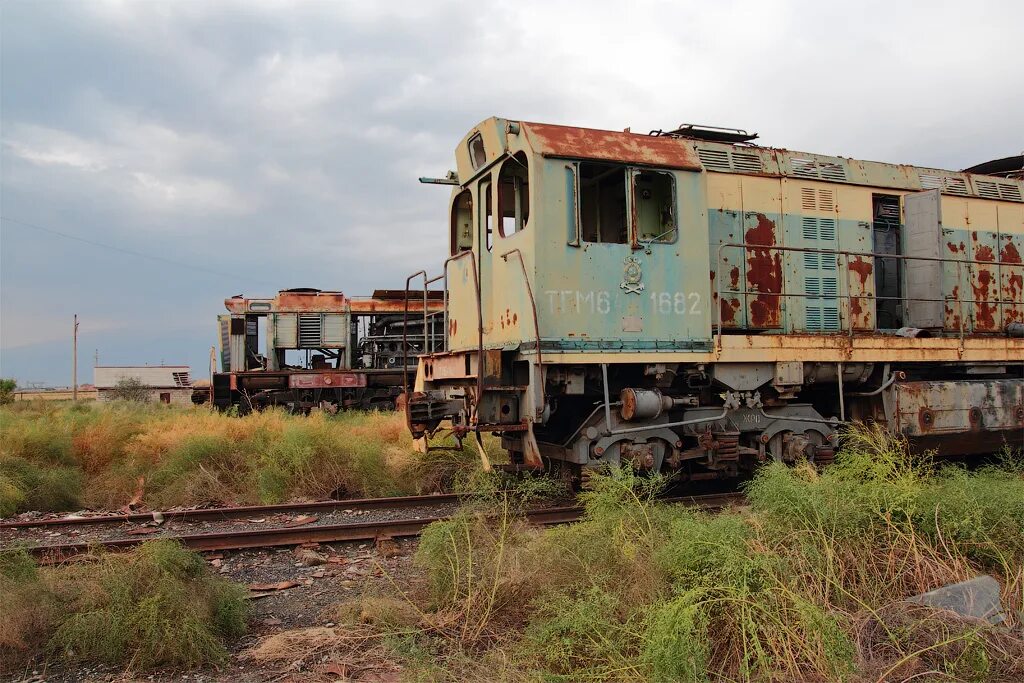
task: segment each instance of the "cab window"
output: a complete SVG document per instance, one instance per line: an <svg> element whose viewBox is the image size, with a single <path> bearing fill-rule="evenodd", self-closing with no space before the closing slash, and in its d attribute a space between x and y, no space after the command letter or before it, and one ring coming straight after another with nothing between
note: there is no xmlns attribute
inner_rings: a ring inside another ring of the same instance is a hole
<svg viewBox="0 0 1024 683"><path fill-rule="evenodd" d="M480 229L483 234L482 241L488 251L492 250L493 242L493 222L492 199L491 184L490 180L483 180L479 185L478 197L480 198L480 203L481 213L479 221Z"/></svg>
<svg viewBox="0 0 1024 683"><path fill-rule="evenodd" d="M595 243L614 243L623 244L628 242L628 212L626 191L627 187L626 179L627 167L620 165L581 162L578 167L580 231L582 240Z"/></svg>
<svg viewBox="0 0 1024 683"><path fill-rule="evenodd" d="M499 230L502 237L508 237L522 230L527 226L529 219L529 185L528 162L524 153L519 152L504 162L499 175L499 209L500 217Z"/></svg>
<svg viewBox="0 0 1024 683"><path fill-rule="evenodd" d="M486 154L482 136L479 132L469 139L468 145L470 158L474 170L479 169L486 161Z"/></svg>
<svg viewBox="0 0 1024 683"><path fill-rule="evenodd" d="M473 230L472 226L473 212L473 205L472 196L470 190L465 190L456 196L452 203L451 214L451 255L472 249L473 245Z"/></svg>
<svg viewBox="0 0 1024 683"><path fill-rule="evenodd" d="M673 176L667 172L649 171L633 171L633 197L637 240L642 243L653 242L675 242L677 233Z"/></svg>

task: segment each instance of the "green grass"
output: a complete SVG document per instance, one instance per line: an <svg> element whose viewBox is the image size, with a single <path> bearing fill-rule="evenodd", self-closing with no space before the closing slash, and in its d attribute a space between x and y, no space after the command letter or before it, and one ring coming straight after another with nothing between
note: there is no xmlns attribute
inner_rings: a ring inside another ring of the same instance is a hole
<svg viewBox="0 0 1024 683"><path fill-rule="evenodd" d="M226 661L225 641L245 633L247 609L244 590L209 572L202 558L171 541L151 541L131 553L101 555L94 562L54 567L37 567L25 552L11 549L0 553L0 591L4 596L4 619L0 624L0 668L11 673L40 657L72 662L102 662L140 671L156 668L188 669Z"/></svg>
<svg viewBox="0 0 1024 683"><path fill-rule="evenodd" d="M1018 461L970 472L908 455L904 444L881 431L861 428L846 434L847 450L831 468L768 466L748 485L748 507L715 515L656 502L659 481L622 471L595 478L584 498L586 517L577 524L543 530L526 527L517 517L517 504L490 503L490 517L473 510L427 529L417 557L426 574L428 589L418 603L427 615L418 643L433 655L408 662L422 678L594 681L851 681L900 680L929 671L954 680L1019 680L1024 677L1024 648L1019 613L1024 595L1024 477ZM907 597L983 573L997 577L1012 631L906 604Z"/></svg>
<svg viewBox="0 0 1024 683"><path fill-rule="evenodd" d="M115 509L131 502L141 491L143 503L153 508L211 502L230 504L276 503L291 499L416 494L451 488L476 466L477 456L470 447L459 451L435 451L425 455L415 452L400 413L349 413L301 417L274 410L237 418L201 409L130 403L64 405L39 402L0 406L0 517L26 510L61 511L87 507Z"/></svg>

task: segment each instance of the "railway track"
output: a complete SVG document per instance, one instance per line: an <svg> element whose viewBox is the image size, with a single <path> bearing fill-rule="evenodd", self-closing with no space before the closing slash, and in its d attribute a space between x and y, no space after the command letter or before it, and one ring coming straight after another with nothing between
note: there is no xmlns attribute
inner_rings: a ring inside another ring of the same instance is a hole
<svg viewBox="0 0 1024 683"><path fill-rule="evenodd" d="M346 542L418 536L428 524L448 518L444 516L421 517L310 526L284 526L199 533L165 534L158 538L176 540L192 550L205 551L298 545L304 543ZM34 545L27 549L40 561L48 564L62 562L95 549L122 550L144 543L150 537L133 537L85 542ZM578 506L559 506L529 510L524 514L530 522L539 525L553 525L577 521L583 515L583 508ZM667 498L662 502L719 509L744 500L741 493L718 494ZM310 503L294 506L249 506L245 508L210 509L188 513L201 512L209 518L216 518L215 514L245 517L257 513L310 510ZM437 503L439 498L459 500L458 496L417 496L395 499L365 499L359 502L373 509L422 506L425 498ZM41 522L67 525L94 524L96 519L103 519L108 523L126 521L127 516L106 516L102 518L69 518L36 521L36 527ZM323 507L340 506L346 510L353 509L353 501L326 502ZM7 528L24 528L32 523L8 523L1 525ZM397 505L388 506L386 501L397 501ZM144 520L152 520L152 515L143 515Z"/></svg>

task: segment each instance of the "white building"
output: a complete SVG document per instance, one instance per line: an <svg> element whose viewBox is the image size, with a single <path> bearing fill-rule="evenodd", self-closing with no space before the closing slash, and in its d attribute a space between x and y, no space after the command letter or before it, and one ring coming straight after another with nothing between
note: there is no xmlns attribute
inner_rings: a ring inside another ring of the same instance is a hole
<svg viewBox="0 0 1024 683"><path fill-rule="evenodd" d="M180 405L191 405L192 388L189 366L178 366L160 365L158 366L98 366L94 368L94 381L99 401L107 401L117 399L117 385L123 380L136 380L148 390L149 401Z"/></svg>

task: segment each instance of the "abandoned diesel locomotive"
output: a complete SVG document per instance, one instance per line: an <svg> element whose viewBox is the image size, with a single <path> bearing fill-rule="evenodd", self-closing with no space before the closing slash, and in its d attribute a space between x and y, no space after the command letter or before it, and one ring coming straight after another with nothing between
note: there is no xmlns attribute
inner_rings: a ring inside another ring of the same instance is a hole
<svg viewBox="0 0 1024 683"><path fill-rule="evenodd" d="M237 296L224 300L228 313L218 316L221 371L212 373L212 385L206 393L216 407L224 409L234 406L244 412L272 405L284 406L297 413L318 407L392 410L402 390L403 364L411 355L441 348L441 331L433 318L425 322L418 316L403 324L406 308L401 291L377 290L369 297L349 297L341 293L302 288L280 291L274 298L248 298ZM435 295L410 304L415 312L440 312L443 302Z"/></svg>
<svg viewBox="0 0 1024 683"><path fill-rule="evenodd" d="M407 280L407 303L421 301L424 293L409 288L444 282L444 350L420 355L407 411L413 436L426 439L445 419L453 420L457 434L495 432L518 466L577 468L629 462L650 470L677 470L693 479L732 477L766 459L828 461L833 455L839 423L850 420L876 421L906 435L915 447L959 454L997 451L1005 444L1019 447L1024 437L1024 265L1024 185L1019 174L987 175L872 162L757 146L745 131L692 126L642 135L489 118L472 129L456 148L457 171L430 182L454 185L450 206L450 254L436 278L421 272Z"/></svg>

